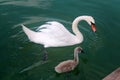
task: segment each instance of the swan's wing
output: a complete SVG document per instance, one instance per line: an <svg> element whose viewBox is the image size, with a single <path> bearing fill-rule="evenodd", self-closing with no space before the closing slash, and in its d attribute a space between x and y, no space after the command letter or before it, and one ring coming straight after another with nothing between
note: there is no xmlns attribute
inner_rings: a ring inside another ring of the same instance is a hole
<svg viewBox="0 0 120 80"><path fill-rule="evenodd" d="M59 30L60 33L67 32L68 33L70 31L66 31L68 30L64 27L65 26L60 23L55 21L50 21L52 22L46 22L46 24L44 24L39 27L38 27L37 31L47 33L58 32Z"/></svg>
<svg viewBox="0 0 120 80"><path fill-rule="evenodd" d="M46 34L47 34L53 38L61 38L62 36L62 38L67 36L71 36L71 34L61 23L54 21L50 22L48 22L45 24L40 26L37 30L37 31L42 32Z"/></svg>
<svg viewBox="0 0 120 80"><path fill-rule="evenodd" d="M44 42L49 45L44 45L46 46L50 46L50 45L55 47L56 46L65 46L74 44L75 36L68 31L61 23L54 21L51 22L48 22L45 24L39 27L37 30L38 31L41 33L42 33L46 36L48 36L43 38L45 38L44 40L46 40L46 39L47 37L47 40L47 41Z"/></svg>

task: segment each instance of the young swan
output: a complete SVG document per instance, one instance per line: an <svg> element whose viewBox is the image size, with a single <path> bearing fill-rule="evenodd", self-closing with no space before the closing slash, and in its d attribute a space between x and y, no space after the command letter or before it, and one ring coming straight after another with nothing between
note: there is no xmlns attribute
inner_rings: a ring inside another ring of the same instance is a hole
<svg viewBox="0 0 120 80"><path fill-rule="evenodd" d="M74 50L74 58L75 59L71 60L64 61L59 64L55 67L55 71L58 73L68 72L72 70L74 70L74 68L78 65L79 61L78 53L81 52L79 53L83 52L82 48L80 47L76 47Z"/></svg>

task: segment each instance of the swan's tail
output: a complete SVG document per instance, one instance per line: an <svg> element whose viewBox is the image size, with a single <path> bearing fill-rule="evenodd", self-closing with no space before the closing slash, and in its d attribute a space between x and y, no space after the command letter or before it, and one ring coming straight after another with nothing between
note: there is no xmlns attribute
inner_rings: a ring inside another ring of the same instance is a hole
<svg viewBox="0 0 120 80"><path fill-rule="evenodd" d="M31 41L33 41L34 43L36 32L33 31L28 28L22 24L21 25L23 30L30 40Z"/></svg>

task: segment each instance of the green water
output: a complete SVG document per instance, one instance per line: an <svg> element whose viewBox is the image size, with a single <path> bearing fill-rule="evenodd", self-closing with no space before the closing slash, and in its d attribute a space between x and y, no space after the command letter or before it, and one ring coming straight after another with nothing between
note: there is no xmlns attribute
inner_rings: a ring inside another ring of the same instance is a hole
<svg viewBox="0 0 120 80"><path fill-rule="evenodd" d="M119 67L120 65L120 42L119 44L120 38L120 8L120 1L118 0L65 0L18 0L10 0L12 1L6 0L0 0L0 80L100 80L103 78L115 69ZM84 36L84 42L81 44L67 47L55 48L49 48L47 49L48 53L48 61L44 62L42 62L42 57L43 53L42 50L43 46L41 45L30 42L25 34L22 30L20 24L24 24L28 26L30 28L34 30L40 25L46 22L47 21L54 21L52 20L58 21L65 25L68 30L71 31L71 24L74 19L78 16L82 16L80 15L90 15L94 17L96 22L97 32L95 33L92 32L89 26L86 22L82 22L79 24L79 28L83 34ZM64 60L73 59L73 51L76 46L80 46L84 49L85 53L86 54L81 54L79 55L80 61L79 65L77 67L74 71L68 73L58 74L55 73L54 68L58 63Z"/></svg>

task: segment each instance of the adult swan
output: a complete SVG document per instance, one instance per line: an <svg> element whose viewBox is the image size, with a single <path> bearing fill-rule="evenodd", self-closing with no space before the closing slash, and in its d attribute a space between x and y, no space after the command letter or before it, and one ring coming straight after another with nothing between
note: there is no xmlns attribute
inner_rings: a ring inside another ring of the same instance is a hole
<svg viewBox="0 0 120 80"><path fill-rule="evenodd" d="M69 46L81 43L83 41L83 37L82 33L78 30L78 23L83 20L87 22L91 27L94 32L96 32L95 23L94 19L92 18L94 17L88 16L81 16L77 17L73 22L72 25L72 29L74 33L75 34L70 33L61 23L55 21L47 22L46 24L42 25L38 28L39 30L39 32L37 32L33 31L26 27L22 24L21 27L22 25L23 30L30 40L31 41L35 43L41 44L44 45L45 48L50 47L58 47L65 46Z"/></svg>

